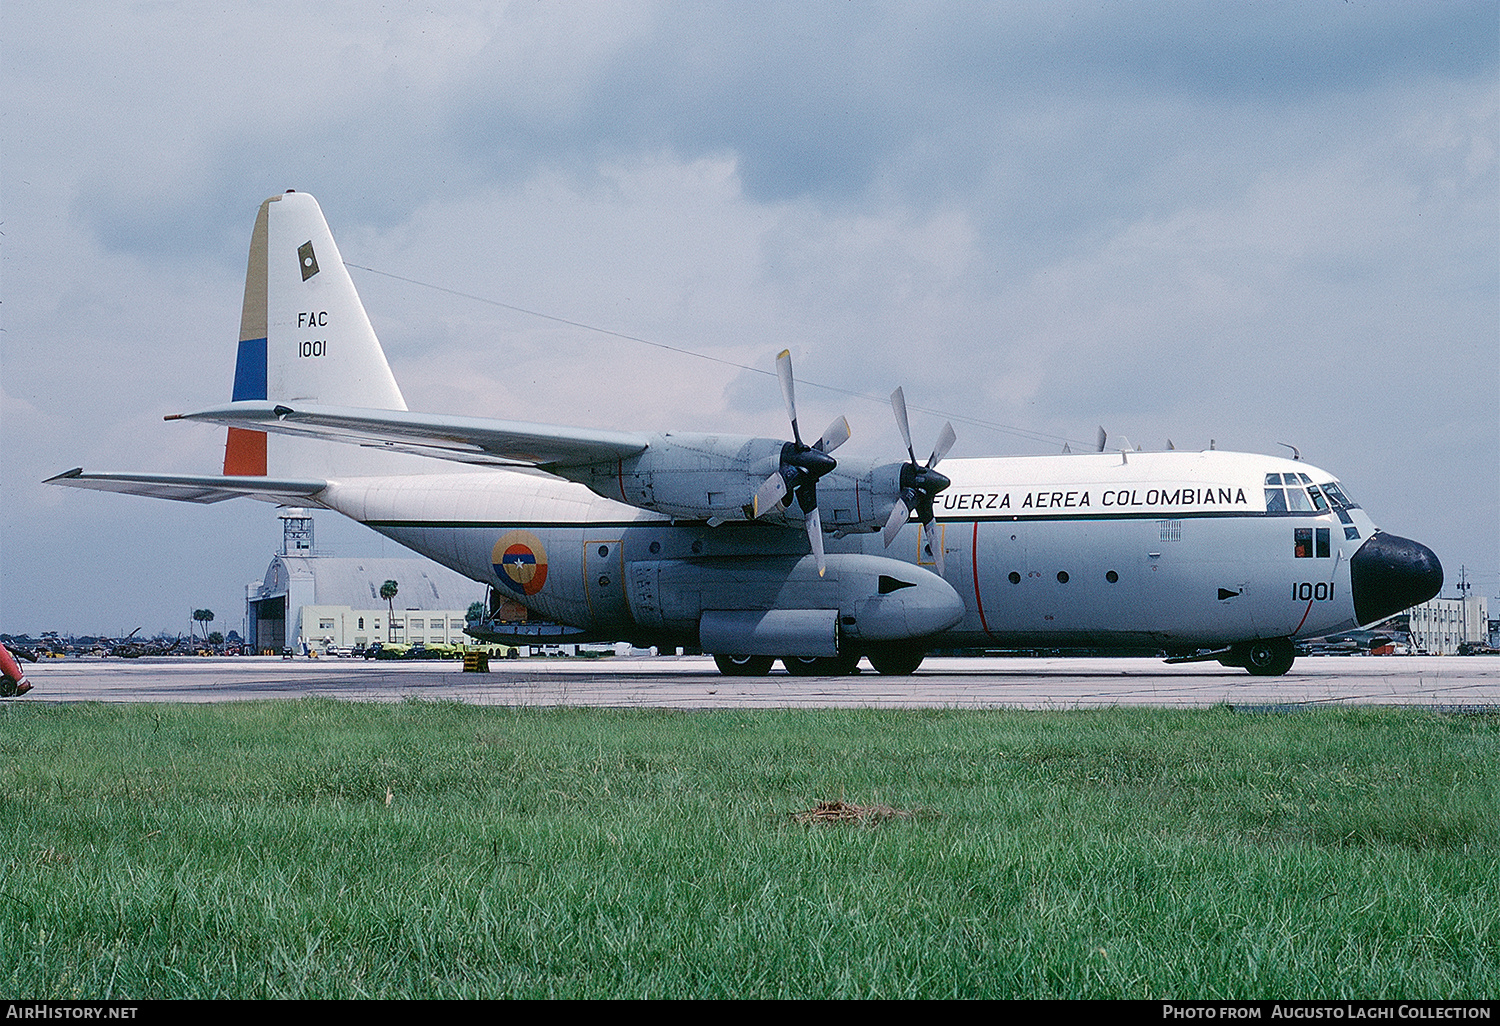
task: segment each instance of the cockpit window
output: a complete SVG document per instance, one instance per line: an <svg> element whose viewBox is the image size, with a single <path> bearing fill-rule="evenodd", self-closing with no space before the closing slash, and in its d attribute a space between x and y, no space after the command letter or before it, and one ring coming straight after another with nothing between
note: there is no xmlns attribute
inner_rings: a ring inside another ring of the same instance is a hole
<svg viewBox="0 0 1500 1026"><path fill-rule="evenodd" d="M1267 512L1297 512L1320 513L1335 512L1346 525L1351 523L1345 511L1359 506L1351 501L1336 481L1314 484L1308 474L1287 472L1283 473L1266 473L1265 478L1265 508Z"/></svg>
<svg viewBox="0 0 1500 1026"><path fill-rule="evenodd" d="M1337 482L1328 482L1321 486L1323 491L1335 509L1357 508L1357 504L1351 501L1342 490Z"/></svg>

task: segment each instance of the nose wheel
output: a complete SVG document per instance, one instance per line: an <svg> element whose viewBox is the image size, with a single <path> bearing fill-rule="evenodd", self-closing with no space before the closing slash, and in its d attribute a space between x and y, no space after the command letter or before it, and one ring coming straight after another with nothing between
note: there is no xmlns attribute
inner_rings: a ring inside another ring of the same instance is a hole
<svg viewBox="0 0 1500 1026"><path fill-rule="evenodd" d="M1295 659L1295 649L1290 639L1285 638L1259 640L1234 646L1231 652L1232 664L1242 666L1253 676L1281 676L1289 671Z"/></svg>

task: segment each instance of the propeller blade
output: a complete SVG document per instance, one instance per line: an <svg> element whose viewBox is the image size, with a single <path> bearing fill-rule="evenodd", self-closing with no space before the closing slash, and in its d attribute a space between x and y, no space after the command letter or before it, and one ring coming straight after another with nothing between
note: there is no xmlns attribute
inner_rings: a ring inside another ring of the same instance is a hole
<svg viewBox="0 0 1500 1026"><path fill-rule="evenodd" d="M912 443L903 389L899 387L891 394L891 402L898 426L912 463L917 463Z"/></svg>
<svg viewBox="0 0 1500 1026"><path fill-rule="evenodd" d="M946 423L927 465L929 469L935 466L948 452L956 441L956 434L950 422Z"/></svg>
<svg viewBox="0 0 1500 1026"><path fill-rule="evenodd" d="M784 498L788 490L784 479L779 471L772 474L762 485L752 500L753 506L753 515L756 519L768 512Z"/></svg>
<svg viewBox="0 0 1500 1026"><path fill-rule="evenodd" d="M944 575L944 556L943 547L938 539L937 529L934 521L930 520L923 525L924 542L935 563L937 572L940 577Z"/></svg>
<svg viewBox="0 0 1500 1026"><path fill-rule="evenodd" d="M776 357L777 372L795 441L783 443L776 472L763 483L752 498L751 507L752 519L768 513L778 502L788 506L787 493L794 492L804 513L810 514L816 510L816 481L836 468L838 462L828 454L849 438L850 431L846 418L840 417L832 424L814 446L809 446L802 441L796 412L794 378L789 350L782 350Z"/></svg>
<svg viewBox="0 0 1500 1026"><path fill-rule="evenodd" d="M923 527L929 527L934 518L933 499L936 494L949 487L949 479L933 469L947 454L956 441L956 433L950 423L946 423L925 466L917 462L911 437L909 421L903 388L899 387L891 394L892 408L910 459L900 470L900 495L884 528L884 538L887 548L915 510ZM940 563L941 554L935 557Z"/></svg>
<svg viewBox="0 0 1500 1026"><path fill-rule="evenodd" d="M777 372L780 382L789 419L791 423L795 440L800 449L802 443L799 432L794 395L794 382L789 350L783 350L777 357L776 362Z"/></svg>
<svg viewBox="0 0 1500 1026"><path fill-rule="evenodd" d="M903 498L899 498L883 530L884 545L888 548L904 525L910 520L911 510Z"/></svg>
<svg viewBox="0 0 1500 1026"><path fill-rule="evenodd" d="M836 421L830 424L814 447L826 454L832 452L849 439L851 432L846 417L840 416Z"/></svg>
<svg viewBox="0 0 1500 1026"><path fill-rule="evenodd" d="M1097 433L1096 451L1103 453L1105 450L1107 439L1107 433L1103 427L1099 425Z"/></svg>
<svg viewBox="0 0 1500 1026"><path fill-rule="evenodd" d="M820 515L815 505L812 510L806 514L806 527L812 551L815 557L820 578L824 576L826 569L826 563L822 533Z"/></svg>

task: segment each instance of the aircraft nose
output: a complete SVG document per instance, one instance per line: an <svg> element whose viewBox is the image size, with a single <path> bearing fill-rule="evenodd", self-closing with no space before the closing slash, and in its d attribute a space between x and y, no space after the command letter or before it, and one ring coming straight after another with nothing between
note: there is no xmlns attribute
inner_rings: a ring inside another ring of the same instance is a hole
<svg viewBox="0 0 1500 1026"><path fill-rule="evenodd" d="M1443 579L1442 567L1435 553L1418 542L1377 531L1358 549L1350 561L1353 602L1357 621L1362 625L1372 623L1432 598L1441 590Z"/></svg>

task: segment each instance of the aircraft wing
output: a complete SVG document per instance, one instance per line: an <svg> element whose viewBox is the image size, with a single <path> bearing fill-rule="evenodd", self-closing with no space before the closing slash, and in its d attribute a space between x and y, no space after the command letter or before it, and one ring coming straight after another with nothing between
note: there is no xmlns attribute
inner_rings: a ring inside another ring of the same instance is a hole
<svg viewBox="0 0 1500 1026"><path fill-rule="evenodd" d="M650 440L643 434L598 429L576 428L460 416L448 416L400 411L301 404L295 406L264 401L243 401L165 418L203 421L254 430L325 439L479 465L579 466L631 456L646 449Z"/></svg>
<svg viewBox="0 0 1500 1026"><path fill-rule="evenodd" d="M104 472L86 473L79 467L47 479L46 483L206 504L244 497L286 505L322 505L313 497L327 487L328 481L260 477Z"/></svg>

